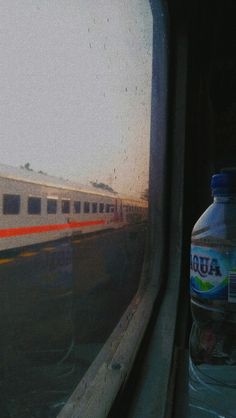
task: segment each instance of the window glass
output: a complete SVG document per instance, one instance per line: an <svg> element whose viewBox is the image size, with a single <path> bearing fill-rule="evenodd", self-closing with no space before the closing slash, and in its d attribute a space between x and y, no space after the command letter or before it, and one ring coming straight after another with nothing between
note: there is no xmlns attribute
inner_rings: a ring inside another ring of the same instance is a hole
<svg viewBox="0 0 236 418"><path fill-rule="evenodd" d="M66 214L69 213L70 213L70 201L68 200L63 200L61 201L61 205L62 213Z"/></svg>
<svg viewBox="0 0 236 418"><path fill-rule="evenodd" d="M3 214L19 214L20 212L20 195L16 195L4 194L3 197Z"/></svg>
<svg viewBox="0 0 236 418"><path fill-rule="evenodd" d="M90 211L90 203L88 202L84 202L84 213L89 213Z"/></svg>
<svg viewBox="0 0 236 418"><path fill-rule="evenodd" d="M34 214L32 215L40 214L41 212L41 198L37 197L29 197L28 200L28 214Z"/></svg>
<svg viewBox="0 0 236 418"><path fill-rule="evenodd" d="M81 211L81 202L79 201L74 201L74 209L75 213L80 213Z"/></svg>
<svg viewBox="0 0 236 418"><path fill-rule="evenodd" d="M48 198L47 201L47 213L50 214L56 214L57 212L57 199Z"/></svg>
<svg viewBox="0 0 236 418"><path fill-rule="evenodd" d="M15 262L0 265L0 295L8 295L7 303L0 301L0 318L7 318L7 324L2 321L0 328L0 353L5 362L4 373L0 373L1 405L4 415L19 418L45 417L56 418L84 374L113 331L138 289L146 239L146 222L141 222L125 209L129 202L139 200L148 187L153 49L153 21L149 0L90 1L80 0L40 1L12 0L1 5L1 103L4 117L1 132L0 180L3 171L8 177L3 190L16 195L3 203L3 228L13 228L19 235L5 240L14 259L16 253L26 253ZM4 213L19 214L21 209L22 216L4 220ZM22 189L27 198L20 197Z"/></svg>
<svg viewBox="0 0 236 418"><path fill-rule="evenodd" d="M92 203L92 213L97 213L97 203L93 202L95 203Z"/></svg>

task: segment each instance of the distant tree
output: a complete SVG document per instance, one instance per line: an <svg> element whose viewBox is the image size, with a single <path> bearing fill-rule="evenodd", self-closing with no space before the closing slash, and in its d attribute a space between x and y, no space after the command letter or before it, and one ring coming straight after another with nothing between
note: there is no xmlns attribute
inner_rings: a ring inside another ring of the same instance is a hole
<svg viewBox="0 0 236 418"><path fill-rule="evenodd" d="M30 163L28 162L26 163L22 166L20 166L20 167L29 171L33 171L34 170L30 167Z"/></svg>
<svg viewBox="0 0 236 418"><path fill-rule="evenodd" d="M99 184L96 180L96 182L92 181L89 182L93 185L93 187L99 188L103 190L105 190L112 193L117 194L116 190L115 192L114 189L112 187L106 184L101 182Z"/></svg>
<svg viewBox="0 0 236 418"><path fill-rule="evenodd" d="M149 190L147 187L141 194L141 199L146 200L150 199L149 198Z"/></svg>
<svg viewBox="0 0 236 418"><path fill-rule="evenodd" d="M20 168L30 171L34 171L31 167L29 162L25 163L22 167L21 165ZM40 174L47 175L47 173L41 170L39 170L38 173Z"/></svg>

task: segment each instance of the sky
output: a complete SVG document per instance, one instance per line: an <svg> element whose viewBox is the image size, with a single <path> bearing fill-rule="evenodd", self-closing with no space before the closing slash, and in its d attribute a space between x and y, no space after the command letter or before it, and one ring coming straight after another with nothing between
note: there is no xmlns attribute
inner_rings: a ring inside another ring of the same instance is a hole
<svg viewBox="0 0 236 418"><path fill-rule="evenodd" d="M91 181L103 182L110 185L117 191L128 195L139 196L147 186L148 177L150 134L151 82L152 56L152 18L149 0L0 0L0 92L0 143L1 147L0 162L17 167L29 162L32 168L37 171L41 170L49 174L79 182L86 185Z"/></svg>

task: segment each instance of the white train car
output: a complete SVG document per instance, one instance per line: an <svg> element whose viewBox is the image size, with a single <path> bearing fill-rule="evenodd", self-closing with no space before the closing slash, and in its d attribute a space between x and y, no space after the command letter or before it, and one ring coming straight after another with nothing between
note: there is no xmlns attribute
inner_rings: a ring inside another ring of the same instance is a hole
<svg viewBox="0 0 236 418"><path fill-rule="evenodd" d="M147 201L124 197L123 199L122 197L122 207L123 219L125 223L134 223L141 222L146 220L148 216L148 206Z"/></svg>
<svg viewBox="0 0 236 418"><path fill-rule="evenodd" d="M131 199L127 200L112 194L100 192L95 189L85 187L57 178L27 170L0 165L0 251L53 241L79 234L86 234L112 228L120 228L133 220L128 207L132 208L133 219L136 212L142 214L141 218L145 218L146 202Z"/></svg>

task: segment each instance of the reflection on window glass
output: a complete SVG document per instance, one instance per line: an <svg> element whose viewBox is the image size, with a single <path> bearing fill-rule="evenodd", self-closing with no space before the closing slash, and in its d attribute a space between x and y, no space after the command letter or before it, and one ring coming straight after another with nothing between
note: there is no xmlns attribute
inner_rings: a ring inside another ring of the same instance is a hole
<svg viewBox="0 0 236 418"><path fill-rule="evenodd" d="M52 2L12 0L1 4L1 118L0 188L1 192L0 223L0 247L9 262L0 264L0 303L1 333L0 350L4 365L4 373L0 373L1 399L5 416L13 418L55 418L119 321L138 288L144 253L147 225L147 210L152 69L152 15L148 0L88 2L83 0Z"/></svg>

